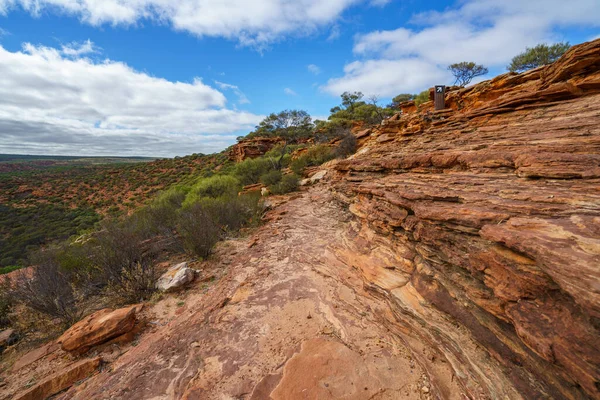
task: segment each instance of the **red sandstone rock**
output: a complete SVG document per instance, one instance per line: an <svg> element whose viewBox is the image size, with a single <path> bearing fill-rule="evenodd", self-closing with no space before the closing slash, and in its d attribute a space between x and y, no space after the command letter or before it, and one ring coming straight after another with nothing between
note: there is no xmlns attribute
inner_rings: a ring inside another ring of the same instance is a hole
<svg viewBox="0 0 600 400"><path fill-rule="evenodd" d="M19 358L12 367L12 371L15 372L25 367L58 350L59 346L55 342L51 342L42 346L27 353Z"/></svg>
<svg viewBox="0 0 600 400"><path fill-rule="evenodd" d="M397 240L400 246L415 253L412 283L419 294L468 329L492 355L512 371L515 383L526 396L563 398L600 397L600 349L598 345L600 308L600 39L574 47L554 64L521 74L506 74L468 88L448 91L445 102L452 111L403 113L400 119L375 128L357 155L336 165L335 189L348 204L350 211L368 226ZM368 271L369 281L376 282L380 273ZM527 374L533 374L536 384L528 383Z"/></svg>
<svg viewBox="0 0 600 400"><path fill-rule="evenodd" d="M77 382L91 375L97 369L101 362L101 358L93 358L80 361L57 373L47 378L27 391L16 396L15 400L40 400L45 399L68 388Z"/></svg>
<svg viewBox="0 0 600 400"><path fill-rule="evenodd" d="M230 160L237 162L240 162L246 159L259 157L263 155L274 147L279 144L283 144L284 142L281 138L261 137L257 137L255 138L243 140L239 142L231 148L229 155Z"/></svg>
<svg viewBox="0 0 600 400"><path fill-rule="evenodd" d="M88 316L74 325L61 336L57 341L61 346L63 350L78 353L84 353L92 347L98 345L125 334L133 329L136 321L136 314L139 310L140 306L132 306L116 310L108 309L103 309Z"/></svg>

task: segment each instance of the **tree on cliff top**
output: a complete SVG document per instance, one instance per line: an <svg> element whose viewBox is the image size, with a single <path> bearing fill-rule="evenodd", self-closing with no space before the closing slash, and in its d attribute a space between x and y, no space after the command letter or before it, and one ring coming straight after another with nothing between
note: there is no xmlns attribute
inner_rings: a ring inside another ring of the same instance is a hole
<svg viewBox="0 0 600 400"><path fill-rule="evenodd" d="M404 93L396 96L392 99L392 102L386 107L393 109L397 109L400 103L412 100L416 100L415 99L417 95L415 94Z"/></svg>
<svg viewBox="0 0 600 400"><path fill-rule="evenodd" d="M559 58L572 46L567 42L561 42L550 46L543 44L539 44L532 48L526 48L526 50L513 58L510 65L506 68L511 72L521 72L541 66L549 64L555 61Z"/></svg>
<svg viewBox="0 0 600 400"><path fill-rule="evenodd" d="M449 65L448 69L453 75L456 79L455 81L455 85L458 84L460 86L465 86L471 82L473 78L483 75L487 74L488 70L485 66L477 64L473 62L465 62L456 63Z"/></svg>
<svg viewBox="0 0 600 400"><path fill-rule="evenodd" d="M281 156L278 161L277 168L281 169L281 162L286 153L287 146L296 143L300 140L311 136L314 128L314 125L310 116L305 110L285 110L278 113L272 113L260 122L256 129L247 136L248 138L261 136L266 137L279 137L283 139L285 143L281 151Z"/></svg>
<svg viewBox="0 0 600 400"><path fill-rule="evenodd" d="M310 116L305 110L285 110L278 113L272 113L261 121L254 131L250 135L254 137L260 136L267 137L279 137L285 140L289 144L295 143L299 140L310 136L314 127Z"/></svg>

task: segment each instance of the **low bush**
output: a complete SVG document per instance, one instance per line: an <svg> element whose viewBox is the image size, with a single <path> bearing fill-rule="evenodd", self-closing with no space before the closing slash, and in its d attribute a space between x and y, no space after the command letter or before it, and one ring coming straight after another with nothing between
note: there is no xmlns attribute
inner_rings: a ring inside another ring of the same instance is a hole
<svg viewBox="0 0 600 400"><path fill-rule="evenodd" d="M318 145L308 149L308 151L304 154L291 162L290 167L296 174L301 175L306 167L317 166L322 164L334 158L335 156L334 152L329 146L325 145Z"/></svg>
<svg viewBox="0 0 600 400"><path fill-rule="evenodd" d="M6 267L1 267L0 270L0 275L7 274L21 268L20 266L8 266Z"/></svg>
<svg viewBox="0 0 600 400"><path fill-rule="evenodd" d="M428 89L421 92L417 95L416 95L414 100L417 107L426 102L430 101L429 95L429 91Z"/></svg>
<svg viewBox="0 0 600 400"><path fill-rule="evenodd" d="M33 255L31 261L34 266L31 278L26 274L20 274L10 286L9 295L12 301L22 304L35 311L50 318L59 320L64 327L70 326L82 318L85 309L82 305L82 300L79 296L73 284L73 273L60 267L57 256L59 249L54 248L38 252Z"/></svg>
<svg viewBox="0 0 600 400"><path fill-rule="evenodd" d="M299 186L299 176L295 174L289 174L283 176L280 182L269 187L270 192L274 194L283 194L291 192L297 190Z"/></svg>
<svg viewBox="0 0 600 400"><path fill-rule="evenodd" d="M263 174L260 178L260 182L267 186L275 185L281 181L283 175L281 171L279 170L273 170Z"/></svg>
<svg viewBox="0 0 600 400"><path fill-rule="evenodd" d="M183 203L184 206L192 204L200 199L204 197L216 198L221 197L232 197L237 196L238 192L241 190L242 186L239 180L232 176L226 175L216 175L211 177L201 179L193 186L192 186Z"/></svg>
<svg viewBox="0 0 600 400"><path fill-rule="evenodd" d="M349 133L343 137L338 146L334 151L335 156L338 158L345 158L355 153L357 148L357 139L353 134Z"/></svg>
<svg viewBox="0 0 600 400"><path fill-rule="evenodd" d="M183 209L180 214L178 229L180 235L183 242L184 247L187 251L200 257L207 257L210 253L213 247L218 241L221 235L221 231L218 226L201 204L196 203Z"/></svg>
<svg viewBox="0 0 600 400"><path fill-rule="evenodd" d="M261 157L254 159L247 159L237 164L232 172L239 181L240 181L242 185L249 185L258 183L262 175L276 168L276 160L268 157Z"/></svg>

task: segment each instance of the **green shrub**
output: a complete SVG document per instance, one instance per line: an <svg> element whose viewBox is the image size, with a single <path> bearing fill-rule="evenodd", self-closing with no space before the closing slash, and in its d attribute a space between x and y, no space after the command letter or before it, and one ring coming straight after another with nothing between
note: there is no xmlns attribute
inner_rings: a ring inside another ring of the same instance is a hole
<svg viewBox="0 0 600 400"><path fill-rule="evenodd" d="M180 209L190 188L180 186L173 188L161 193L151 204L139 210L130 217L130 222L140 234L144 238L149 238L156 234L170 236L175 228L178 210Z"/></svg>
<svg viewBox="0 0 600 400"><path fill-rule="evenodd" d="M414 100L417 107L422 104L426 102L430 101L429 96L429 89L428 89L421 92L417 95L416 96Z"/></svg>
<svg viewBox="0 0 600 400"><path fill-rule="evenodd" d="M89 258L92 262L92 266L82 279L80 277L80 283L86 285L86 290L92 292L96 289L102 289L104 294L115 303L138 302L148 298L155 289L152 281L158 278L154 263L156 256L164 250L164 243L159 241L145 241L143 237L128 220L122 222L112 221L103 224L103 229L94 235L92 239L86 243Z"/></svg>
<svg viewBox="0 0 600 400"><path fill-rule="evenodd" d="M239 180L232 176L224 175L216 175L211 177L202 179L192 187L185 200L182 206L189 206L197 202L202 198L235 197L242 188Z"/></svg>
<svg viewBox="0 0 600 400"><path fill-rule="evenodd" d="M1 267L0 270L0 275L7 274L14 271L19 269L23 267L17 266L8 266L6 267Z"/></svg>
<svg viewBox="0 0 600 400"><path fill-rule="evenodd" d="M280 182L282 178L283 174L280 170L273 170L263 174L260 178L260 182L268 186L274 185Z"/></svg>
<svg viewBox="0 0 600 400"><path fill-rule="evenodd" d="M345 158L352 154L356 153L357 145L357 139L353 134L349 133L345 135L339 143L337 148L334 151L335 156L339 158Z"/></svg>
<svg viewBox="0 0 600 400"><path fill-rule="evenodd" d="M180 215L178 226L178 230L183 242L184 247L187 251L200 257L207 257L210 253L213 247L220 238L221 230L201 204L194 204L183 209Z"/></svg>
<svg viewBox="0 0 600 400"><path fill-rule="evenodd" d="M276 161L265 157L261 157L254 159L247 159L237 164L234 169L234 174L243 185L249 185L259 183L260 177L271 170L275 169Z"/></svg>
<svg viewBox="0 0 600 400"><path fill-rule="evenodd" d="M313 166L317 166L322 164L334 158L335 156L334 152L329 146L323 145L318 145L308 149L308 151L304 154L291 162L290 167L296 174L301 175L306 167Z"/></svg>
<svg viewBox="0 0 600 400"><path fill-rule="evenodd" d="M13 300L10 296L10 280L5 280L0 283L0 329L2 329L10 326L12 322L11 319L11 315L13 308Z"/></svg>
<svg viewBox="0 0 600 400"><path fill-rule="evenodd" d="M269 187L269 190L274 194L283 194L291 192L297 190L299 186L299 176L295 174L289 174L283 176L280 182L276 184Z"/></svg>

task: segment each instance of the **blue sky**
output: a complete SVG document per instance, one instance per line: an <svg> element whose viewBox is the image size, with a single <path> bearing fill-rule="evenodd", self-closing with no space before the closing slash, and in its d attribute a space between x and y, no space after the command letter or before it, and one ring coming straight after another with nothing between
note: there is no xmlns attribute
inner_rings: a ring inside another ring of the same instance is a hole
<svg viewBox="0 0 600 400"><path fill-rule="evenodd" d="M340 92L359 90L379 97L383 105L395 94L420 91L439 83L452 84L445 67L452 62L471 60L488 65L491 77L504 72L509 59L530 45L568 40L574 45L600 36L600 2L596 0L527 0L396 1L384 0L53 0L0 0L0 153L169 156L218 151L235 142L235 137L248 133L267 113L294 108L305 109L315 117L327 116L330 108L337 105Z"/></svg>

